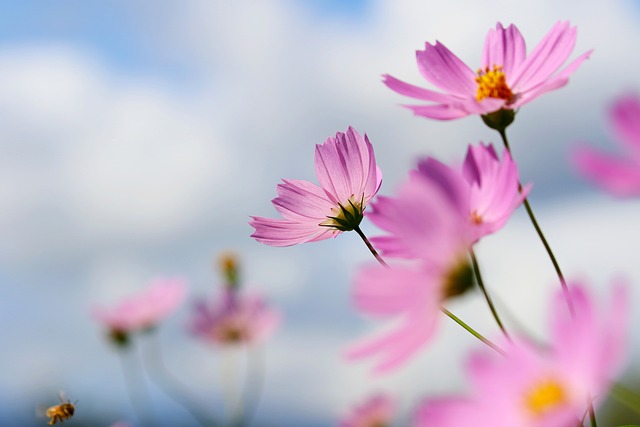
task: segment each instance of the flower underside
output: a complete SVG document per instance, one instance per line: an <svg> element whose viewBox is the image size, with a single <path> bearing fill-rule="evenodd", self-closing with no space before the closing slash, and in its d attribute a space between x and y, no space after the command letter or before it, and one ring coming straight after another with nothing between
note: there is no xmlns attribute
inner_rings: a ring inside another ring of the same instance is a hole
<svg viewBox="0 0 640 427"><path fill-rule="evenodd" d="M338 204L338 207L332 209L333 216L327 216L328 219L318 225L322 226L334 228L341 231L351 231L357 228L361 222L363 218L364 194L360 201L353 201L353 196L347 200L348 204Z"/></svg>
<svg viewBox="0 0 640 427"><path fill-rule="evenodd" d="M484 70L480 69L476 72L478 76L474 79L478 85L476 96L476 100L480 101L486 98L496 98L506 100L508 103L512 101L514 96L513 93L506 82L506 76L502 70L502 66L498 66L494 65L492 70L487 66Z"/></svg>
<svg viewBox="0 0 640 427"><path fill-rule="evenodd" d="M474 278L473 271L467 259L464 259L456 264L445 276L443 289L445 299L461 295L471 288L474 283Z"/></svg>
<svg viewBox="0 0 640 427"><path fill-rule="evenodd" d="M527 394L525 401L525 405L529 413L530 413L536 417L539 417L547 413L551 410L566 402L567 398L565 389L557 381L549 380L538 384Z"/></svg>

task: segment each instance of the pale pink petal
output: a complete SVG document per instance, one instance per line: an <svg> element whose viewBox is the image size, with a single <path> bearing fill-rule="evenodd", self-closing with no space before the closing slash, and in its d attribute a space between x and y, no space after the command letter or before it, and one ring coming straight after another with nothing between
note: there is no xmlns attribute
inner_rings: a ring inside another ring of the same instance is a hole
<svg viewBox="0 0 640 427"><path fill-rule="evenodd" d="M489 425L482 422L478 417L480 415L474 407L473 402L468 399L452 397L440 397L431 399L420 405L414 416L412 427L468 427L474 425Z"/></svg>
<svg viewBox="0 0 640 427"><path fill-rule="evenodd" d="M283 247L303 243L322 240L337 236L341 232L335 229L321 226L311 223L302 223L285 220L260 217L253 217L249 224L255 228L255 232L250 236L259 242L272 246L276 246Z"/></svg>
<svg viewBox="0 0 640 427"><path fill-rule="evenodd" d="M487 35L483 49L482 60L482 70L487 68L492 69L496 66L502 66L504 73L508 76L512 74L515 67L524 61L526 54L526 48L524 39L518 29L512 24L505 30L500 22L498 23L495 30L491 29Z"/></svg>
<svg viewBox="0 0 640 427"><path fill-rule="evenodd" d="M463 117L469 115L469 113L463 110L455 108L453 106L446 104L438 104L434 105L403 105L404 107L412 110L415 115L440 120L451 120Z"/></svg>
<svg viewBox="0 0 640 427"><path fill-rule="evenodd" d="M590 50L581 55L564 68L561 72L536 86L531 88L517 96L516 100L511 104L512 108L517 108L535 99L545 93L565 86L569 82L569 77L584 61L590 57L592 50Z"/></svg>
<svg viewBox="0 0 640 427"><path fill-rule="evenodd" d="M418 99L443 103L448 103L455 99L453 96L433 91L409 84L399 80L387 74L388 75L383 75L383 83L388 87L398 93L407 96Z"/></svg>
<svg viewBox="0 0 640 427"><path fill-rule="evenodd" d="M470 94L474 94L476 89L475 77L475 73L446 47L439 42L434 45L426 43L424 51L417 51L416 54L419 70L423 77L442 90L461 97L469 97Z"/></svg>
<svg viewBox="0 0 640 427"><path fill-rule="evenodd" d="M278 197L272 200L272 202L277 211L286 219L296 222L310 222L316 225L320 222L326 220L328 216L333 215L332 210L334 205L328 198L323 190L319 187L306 181L288 180L283 180L284 183L277 186Z"/></svg>
<svg viewBox="0 0 640 427"><path fill-rule="evenodd" d="M627 158L619 157L606 154L585 145L574 148L571 157L572 162L580 172L593 182L616 196L636 196L640 195L640 163Z"/></svg>
<svg viewBox="0 0 640 427"><path fill-rule="evenodd" d="M507 75L507 82L514 92L525 92L537 86L543 82L559 69L559 68L567 59L573 50L577 35L576 27L569 27L569 22L558 22L545 36L521 64L513 72L512 76Z"/></svg>
<svg viewBox="0 0 640 427"><path fill-rule="evenodd" d="M640 96L634 92L617 99L610 109L610 119L613 124L614 130L618 138L630 148L635 156L640 157Z"/></svg>

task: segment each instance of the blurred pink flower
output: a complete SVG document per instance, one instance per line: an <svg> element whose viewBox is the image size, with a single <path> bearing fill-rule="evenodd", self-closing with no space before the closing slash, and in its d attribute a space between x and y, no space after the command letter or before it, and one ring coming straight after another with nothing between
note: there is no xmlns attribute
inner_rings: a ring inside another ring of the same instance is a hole
<svg viewBox="0 0 640 427"><path fill-rule="evenodd" d="M580 421L586 416L588 399L594 399L594 405L601 401L615 376L620 370L626 344L628 313L626 288L619 286L613 287L611 305L601 312L596 311L594 297L589 295L583 286L575 285L570 289L575 306L576 318L571 320L562 292L558 291L553 300L551 311L551 345L547 347L537 346L525 340L507 341L502 344L506 357L485 348L472 354L467 367L473 389L471 396L432 399L421 406L417 412L414 425L418 427L460 427L469 425L540 427L564 427L570 425L583 425Z"/></svg>
<svg viewBox="0 0 640 427"><path fill-rule="evenodd" d="M280 315L266 305L263 299L255 295L242 296L236 290L225 288L216 300L207 301L197 301L191 320L190 330L197 336L206 341L217 344L231 344L254 343L265 340L275 329L279 325Z"/></svg>
<svg viewBox="0 0 640 427"><path fill-rule="evenodd" d="M532 184L526 185L520 193L518 170L508 151L504 150L502 162L498 158L493 146L481 143L475 146L470 145L462 168L462 172L470 187L469 218L472 224L475 241L502 228L515 210L522 202L531 189Z"/></svg>
<svg viewBox="0 0 640 427"><path fill-rule="evenodd" d="M173 313L182 302L186 293L186 283L181 279L170 279L160 278L152 281L146 290L122 300L117 304L110 308L98 306L93 308L93 318L109 327L111 331L125 333L152 328L166 317Z"/></svg>
<svg viewBox="0 0 640 427"><path fill-rule="evenodd" d="M499 22L494 30L490 30L485 40L480 68L476 74L446 47L436 40L435 46L427 42L424 50L416 52L419 71L424 78L444 92L437 92L409 84L384 74L384 83L393 90L403 95L430 102L428 105L407 105L416 115L441 120L455 119L473 114L484 115L502 109L516 109L545 93L566 85L569 77L589 55L591 51L584 53L558 72L573 50L576 40L576 27L569 27L569 22L558 22L527 57L525 41L514 24L505 29Z"/></svg>
<svg viewBox="0 0 640 427"><path fill-rule="evenodd" d="M395 409L394 404L390 397L381 393L370 398L360 405L354 408L351 413L340 422L340 427L386 427L390 426L393 415Z"/></svg>
<svg viewBox="0 0 640 427"><path fill-rule="evenodd" d="M320 186L306 181L294 180L285 180L277 186L278 197L272 200L274 207L285 219L273 219L261 217L252 217L250 224L256 229L251 237L262 243L273 246L285 246L327 239L336 236L344 231L350 231L357 227L362 219L364 209L380 188L382 177L381 171L376 164L374 152L367 136L362 137L355 129L349 127L346 133L338 132L335 137L330 137L321 145L316 145L315 158L314 163Z"/></svg>
<svg viewBox="0 0 640 427"><path fill-rule="evenodd" d="M571 160L579 171L589 179L607 191L617 196L640 196L640 94L628 94L617 99L610 110L610 119L617 137L623 144L626 152L623 156L609 155L586 145L582 145L574 149L571 156Z"/></svg>
<svg viewBox="0 0 640 427"><path fill-rule="evenodd" d="M461 174L440 163L434 163L429 176L418 173L412 174L411 179L401 187L397 198L378 197L369 216L374 223L392 234L372 239L386 255L413 259L415 263L387 267L372 265L362 268L356 276L354 290L355 305L361 310L378 317L395 317L400 319L393 329L380 336L355 345L347 354L350 358L376 356L381 359L374 369L378 372L384 372L400 366L430 340L436 328L442 303L447 299L463 293L473 285L473 276L467 253L472 243L468 218L468 198L463 197L465 186Z"/></svg>

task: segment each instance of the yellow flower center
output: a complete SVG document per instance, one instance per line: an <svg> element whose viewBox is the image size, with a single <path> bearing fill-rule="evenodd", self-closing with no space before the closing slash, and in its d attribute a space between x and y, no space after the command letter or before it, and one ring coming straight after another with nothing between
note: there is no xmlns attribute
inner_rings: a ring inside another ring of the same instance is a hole
<svg viewBox="0 0 640 427"><path fill-rule="evenodd" d="M474 277L472 268L467 259L463 258L453 265L453 267L445 274L443 282L443 288L444 298L447 299L461 295L471 288L474 283Z"/></svg>
<svg viewBox="0 0 640 427"><path fill-rule="evenodd" d="M342 231L350 231L358 227L363 218L364 202L364 194L361 199L357 201L352 195L347 201L347 203L341 204L332 209L332 215L327 217L327 219L318 225L333 228Z"/></svg>
<svg viewBox="0 0 640 427"><path fill-rule="evenodd" d="M474 79L478 85L478 88L476 94L476 99L480 101L486 98L495 98L507 100L509 103L513 98L513 94L506 82L506 76L502 70L502 66L498 66L494 65L492 70L487 66L484 70L480 69L476 72L478 76Z"/></svg>
<svg viewBox="0 0 640 427"><path fill-rule="evenodd" d="M541 416L553 409L567 402L567 397L565 389L557 382L553 380L547 380L536 385L526 396L525 402L527 410L532 414L537 417Z"/></svg>

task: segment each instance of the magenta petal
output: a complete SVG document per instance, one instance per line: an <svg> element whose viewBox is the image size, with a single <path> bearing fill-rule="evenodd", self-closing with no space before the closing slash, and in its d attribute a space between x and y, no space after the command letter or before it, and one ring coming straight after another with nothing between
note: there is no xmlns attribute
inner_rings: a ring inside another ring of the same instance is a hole
<svg viewBox="0 0 640 427"><path fill-rule="evenodd" d="M495 30L491 29L487 35L483 49L482 60L482 69L488 68L492 69L496 66L502 66L504 73L508 76L512 74L515 67L524 61L526 54L526 48L524 39L516 26L512 24L505 30L499 22Z"/></svg>
<svg viewBox="0 0 640 427"><path fill-rule="evenodd" d="M573 150L571 160L578 170L589 179L606 190L617 196L636 196L640 195L640 164L627 158L617 157L602 153L587 146L581 146Z"/></svg>
<svg viewBox="0 0 640 427"><path fill-rule="evenodd" d="M287 220L273 219L261 217L253 217L249 224L254 227L255 231L251 236L256 240L267 245L283 247L303 243L322 240L337 236L341 232L336 229L326 228L310 223L300 223Z"/></svg>
<svg viewBox="0 0 640 427"><path fill-rule="evenodd" d="M573 50L575 44L577 31L575 27L569 27L569 22L558 22L541 41L521 64L514 70L512 76L507 76L508 83L512 89L517 92L524 92L540 84L556 72L561 65L565 62Z"/></svg>
<svg viewBox="0 0 640 427"><path fill-rule="evenodd" d="M306 181L290 180L283 180L283 184L278 184L277 189L278 197L272 200L274 206L286 219L297 222L311 222L315 225L322 221L326 220L327 216L332 215L333 203L327 198L326 194L320 187Z"/></svg>
<svg viewBox="0 0 640 427"><path fill-rule="evenodd" d="M416 54L419 70L425 79L443 90L458 96L466 98L475 93L476 88L475 79L476 76L474 72L447 48L439 42L434 45L426 43L424 51L417 51Z"/></svg>
<svg viewBox="0 0 640 427"><path fill-rule="evenodd" d="M455 108L447 104L438 104L436 105L426 105L422 106L418 105L404 105L404 107L411 109L415 115L440 120L451 120L467 116L469 113L463 110Z"/></svg>
<svg viewBox="0 0 640 427"><path fill-rule="evenodd" d="M388 87L398 93L407 96L418 99L436 102L446 103L450 102L453 98L452 96L415 86L397 79L389 75L383 75L383 83Z"/></svg>
<svg viewBox="0 0 640 427"><path fill-rule="evenodd" d="M612 106L610 110L610 118L613 124L615 132L619 139L628 146L637 157L640 157L640 95L633 93L619 98Z"/></svg>

